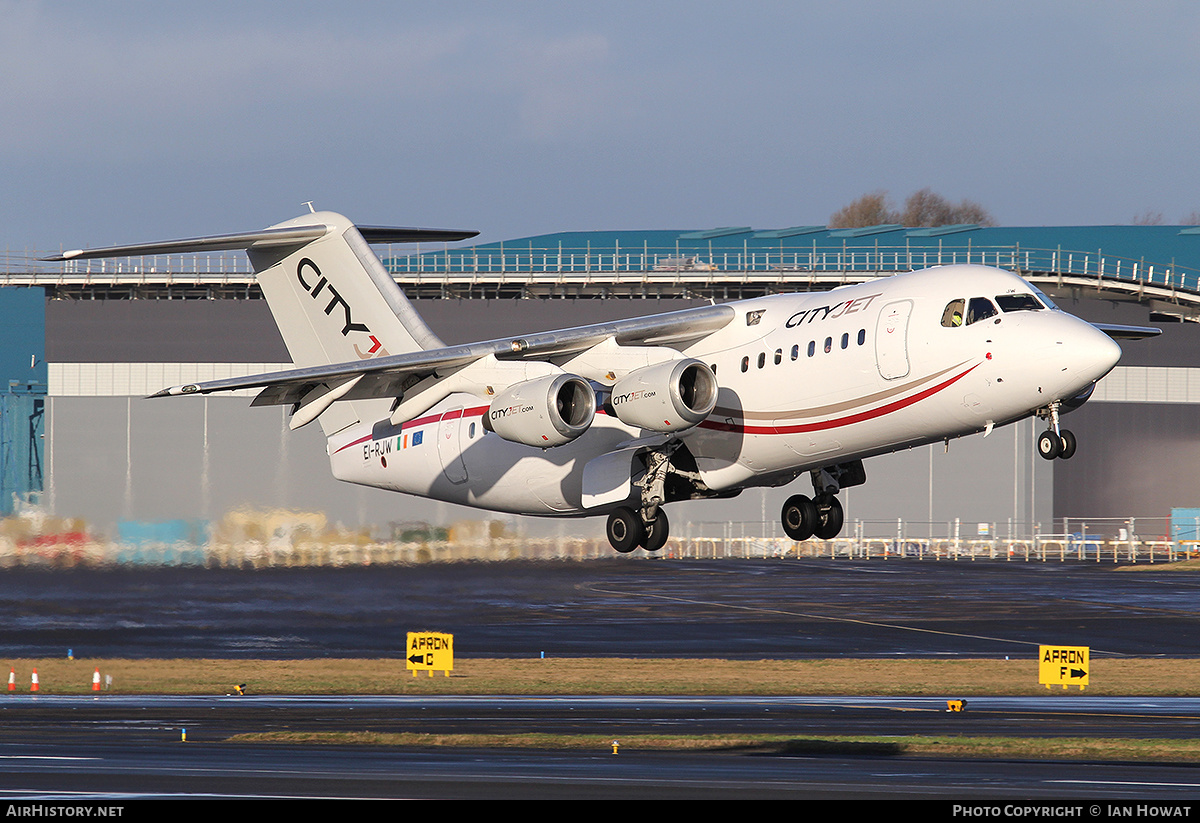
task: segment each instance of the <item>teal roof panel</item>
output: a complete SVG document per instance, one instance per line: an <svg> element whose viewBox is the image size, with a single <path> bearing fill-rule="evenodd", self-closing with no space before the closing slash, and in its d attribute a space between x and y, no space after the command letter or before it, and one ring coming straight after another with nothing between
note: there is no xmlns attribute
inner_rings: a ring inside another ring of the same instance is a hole
<svg viewBox="0 0 1200 823"><path fill-rule="evenodd" d="M749 234L753 232L752 227L725 227L685 233L680 235L680 239L687 240L706 240L745 234Z"/></svg>

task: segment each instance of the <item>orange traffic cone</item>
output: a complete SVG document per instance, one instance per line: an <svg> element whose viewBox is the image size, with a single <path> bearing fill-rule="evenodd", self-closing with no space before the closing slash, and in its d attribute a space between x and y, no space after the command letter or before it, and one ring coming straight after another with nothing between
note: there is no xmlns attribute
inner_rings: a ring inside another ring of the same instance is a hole
<svg viewBox="0 0 1200 823"><path fill-rule="evenodd" d="M39 685L38 676L36 668L32 671L31 687L31 691L35 692L39 690Z"/></svg>
<svg viewBox="0 0 1200 823"><path fill-rule="evenodd" d="M97 692L101 690L101 684L100 673L98 668L96 668L93 676L92 683L92 690Z"/></svg>
<svg viewBox="0 0 1200 823"><path fill-rule="evenodd" d="M15 692L15 669L10 667L10 676L8 682L8 692Z"/></svg>

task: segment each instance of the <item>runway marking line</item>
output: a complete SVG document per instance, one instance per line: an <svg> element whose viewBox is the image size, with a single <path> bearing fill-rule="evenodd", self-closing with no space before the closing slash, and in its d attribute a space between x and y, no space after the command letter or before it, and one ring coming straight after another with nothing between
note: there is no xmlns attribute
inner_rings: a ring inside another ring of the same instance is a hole
<svg viewBox="0 0 1200 823"><path fill-rule="evenodd" d="M581 586L583 589L597 593L630 597L645 597L682 603L761 613L783 615L810 619L853 624L876 628L881 628L961 638L1039 647L1041 643L1034 641L1026 641L908 626L854 618L838 617L779 609L745 606L659 594L602 589L594 586ZM1101 654L1127 655L1101 650L1093 650Z"/></svg>

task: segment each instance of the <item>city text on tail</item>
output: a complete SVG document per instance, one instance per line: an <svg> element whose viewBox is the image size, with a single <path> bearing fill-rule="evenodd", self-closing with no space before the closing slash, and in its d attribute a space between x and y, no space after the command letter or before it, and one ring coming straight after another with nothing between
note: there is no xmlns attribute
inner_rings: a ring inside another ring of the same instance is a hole
<svg viewBox="0 0 1200 823"><path fill-rule="evenodd" d="M1070 458L1076 438L1059 424L1061 415L1081 404L1121 357L1113 338L1154 336L1157 329L1091 325L1058 309L1030 283L1007 270L971 265L939 266L821 292L775 295L614 322L445 346L423 321L368 244L467 239L476 232L356 226L340 215L320 211L256 232L66 252L56 260L245 249L296 367L279 372L170 387L154 397L259 389L252 405L290 405L292 429L317 421L324 430L333 476L349 482L496 511L555 517L607 516L607 538L618 551L660 550L670 533L665 505L682 500L731 497L750 487L782 487L808 474L813 494L791 494L781 506L782 527L793 540L836 537L844 521L838 491L865 482L864 458L984 431L1036 415L1048 424L1036 446L1046 459Z"/></svg>

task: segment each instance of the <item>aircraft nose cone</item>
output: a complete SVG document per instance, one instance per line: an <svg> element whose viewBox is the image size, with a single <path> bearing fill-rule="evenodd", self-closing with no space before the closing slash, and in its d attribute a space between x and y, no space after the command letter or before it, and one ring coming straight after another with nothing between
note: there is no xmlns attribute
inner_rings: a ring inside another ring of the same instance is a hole
<svg viewBox="0 0 1200 823"><path fill-rule="evenodd" d="M1088 325L1081 329L1076 344L1079 354L1080 374L1092 381L1098 380L1110 372L1118 362L1122 353L1118 344L1108 335L1092 326Z"/></svg>

